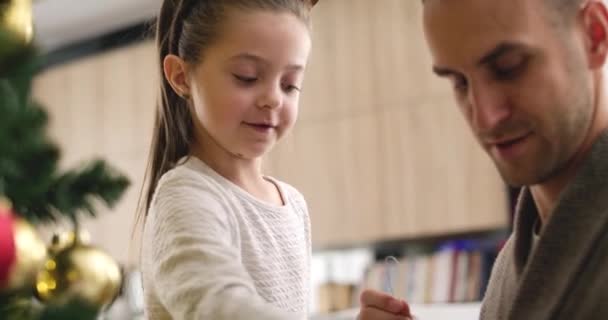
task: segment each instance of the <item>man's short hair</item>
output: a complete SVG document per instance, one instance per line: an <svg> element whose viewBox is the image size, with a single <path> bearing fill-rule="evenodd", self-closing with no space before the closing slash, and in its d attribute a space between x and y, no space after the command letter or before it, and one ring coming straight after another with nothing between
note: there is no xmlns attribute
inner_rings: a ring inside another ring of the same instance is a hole
<svg viewBox="0 0 608 320"><path fill-rule="evenodd" d="M582 0L543 0L546 4L549 9L558 14L558 18L563 19L562 21L565 22L569 21L575 15L579 8Z"/></svg>
<svg viewBox="0 0 608 320"><path fill-rule="evenodd" d="M567 22L571 22L574 15L578 10L580 5L583 0L540 0L545 2L548 9L549 16L554 23L558 25L565 25ZM431 0L422 0L423 4Z"/></svg>

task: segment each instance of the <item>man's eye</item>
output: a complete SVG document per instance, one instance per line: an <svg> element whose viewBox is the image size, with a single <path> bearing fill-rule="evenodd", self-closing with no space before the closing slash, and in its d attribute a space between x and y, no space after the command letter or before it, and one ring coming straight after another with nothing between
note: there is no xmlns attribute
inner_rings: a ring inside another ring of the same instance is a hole
<svg viewBox="0 0 608 320"><path fill-rule="evenodd" d="M452 79L453 86L456 91L461 92L466 92L468 89L468 82L465 77L459 76L454 76Z"/></svg>
<svg viewBox="0 0 608 320"><path fill-rule="evenodd" d="M510 80L515 78L521 74L526 68L528 64L529 60L526 56L519 56L510 59L504 63L496 63L493 67L493 72L495 77L500 80Z"/></svg>

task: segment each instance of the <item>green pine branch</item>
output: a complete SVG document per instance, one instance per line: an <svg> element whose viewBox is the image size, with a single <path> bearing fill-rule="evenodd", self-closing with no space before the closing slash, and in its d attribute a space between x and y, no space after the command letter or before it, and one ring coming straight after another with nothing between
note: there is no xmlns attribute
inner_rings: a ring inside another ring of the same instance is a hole
<svg viewBox="0 0 608 320"><path fill-rule="evenodd" d="M4 317L1 319L12 320L32 320L39 319L42 311L42 309L40 306L33 303L32 299L21 295L17 295L13 296L0 296L0 313Z"/></svg>
<svg viewBox="0 0 608 320"><path fill-rule="evenodd" d="M33 223L44 223L68 218L77 224L81 215L95 216L99 203L111 208L116 204L129 185L129 180L102 160L95 160L80 168L62 172L57 169L61 151L46 135L48 117L43 107L31 99L31 85L34 75L40 70L41 60L34 47L13 48L16 43L5 30L0 29L0 197L6 197L12 202L14 211L20 216ZM92 320L97 318L98 309L80 301L73 301L65 306L44 306L34 300L30 291L4 297L0 291L0 318L8 320Z"/></svg>
<svg viewBox="0 0 608 320"><path fill-rule="evenodd" d="M0 140L0 194L10 199L17 214L34 223L45 223L67 218L77 222L79 215L95 216L97 205L102 204L110 208L114 206L129 185L129 180L101 160L95 160L83 167L65 172L59 172L58 163L60 156L60 149L47 138L46 131L48 117L42 106L31 99L31 83L34 76L40 68L41 58L37 56L34 49L24 49L18 59L11 67L0 74Z"/></svg>
<svg viewBox="0 0 608 320"><path fill-rule="evenodd" d="M95 206L96 202L100 201L108 207L113 207L119 199L129 184L128 179L114 171L104 161L98 160L80 170L68 171L55 179L50 191L48 204L58 211L64 213L75 221L77 213L86 213L92 216L96 215Z"/></svg>
<svg viewBox="0 0 608 320"><path fill-rule="evenodd" d="M44 306L34 300L31 296L21 295L9 296L0 297L0 314L3 320L94 320L98 318L99 312L99 308L90 305L85 302L76 300L69 302L65 305L61 306Z"/></svg>

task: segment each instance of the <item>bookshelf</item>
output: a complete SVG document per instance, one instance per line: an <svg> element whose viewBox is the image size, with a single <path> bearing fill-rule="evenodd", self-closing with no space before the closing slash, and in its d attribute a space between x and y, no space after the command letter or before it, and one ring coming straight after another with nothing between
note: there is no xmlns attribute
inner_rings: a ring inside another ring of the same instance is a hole
<svg viewBox="0 0 608 320"><path fill-rule="evenodd" d="M311 309L315 315L328 315L359 307L359 295L363 289L372 289L389 293L410 303L430 308L443 305L479 304L483 297L495 258L508 236L508 230L490 232L466 234L433 238L424 238L380 243L367 247L318 251L313 254L312 278L313 298Z"/></svg>

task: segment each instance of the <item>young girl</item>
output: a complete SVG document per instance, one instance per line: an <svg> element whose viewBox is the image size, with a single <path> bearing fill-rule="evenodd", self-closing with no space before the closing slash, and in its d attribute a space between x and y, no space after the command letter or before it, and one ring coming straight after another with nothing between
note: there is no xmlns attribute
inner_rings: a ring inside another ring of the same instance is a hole
<svg viewBox="0 0 608 320"><path fill-rule="evenodd" d="M309 217L304 199L294 188L261 173L262 158L296 121L301 86L311 44L309 28L309 12L315 0L164 0L158 21L157 37L162 78L160 107L157 111L155 129L144 201L146 210L142 248L142 267L146 315L149 320L228 319L274 319L288 320L305 318L308 304L310 247Z"/></svg>

